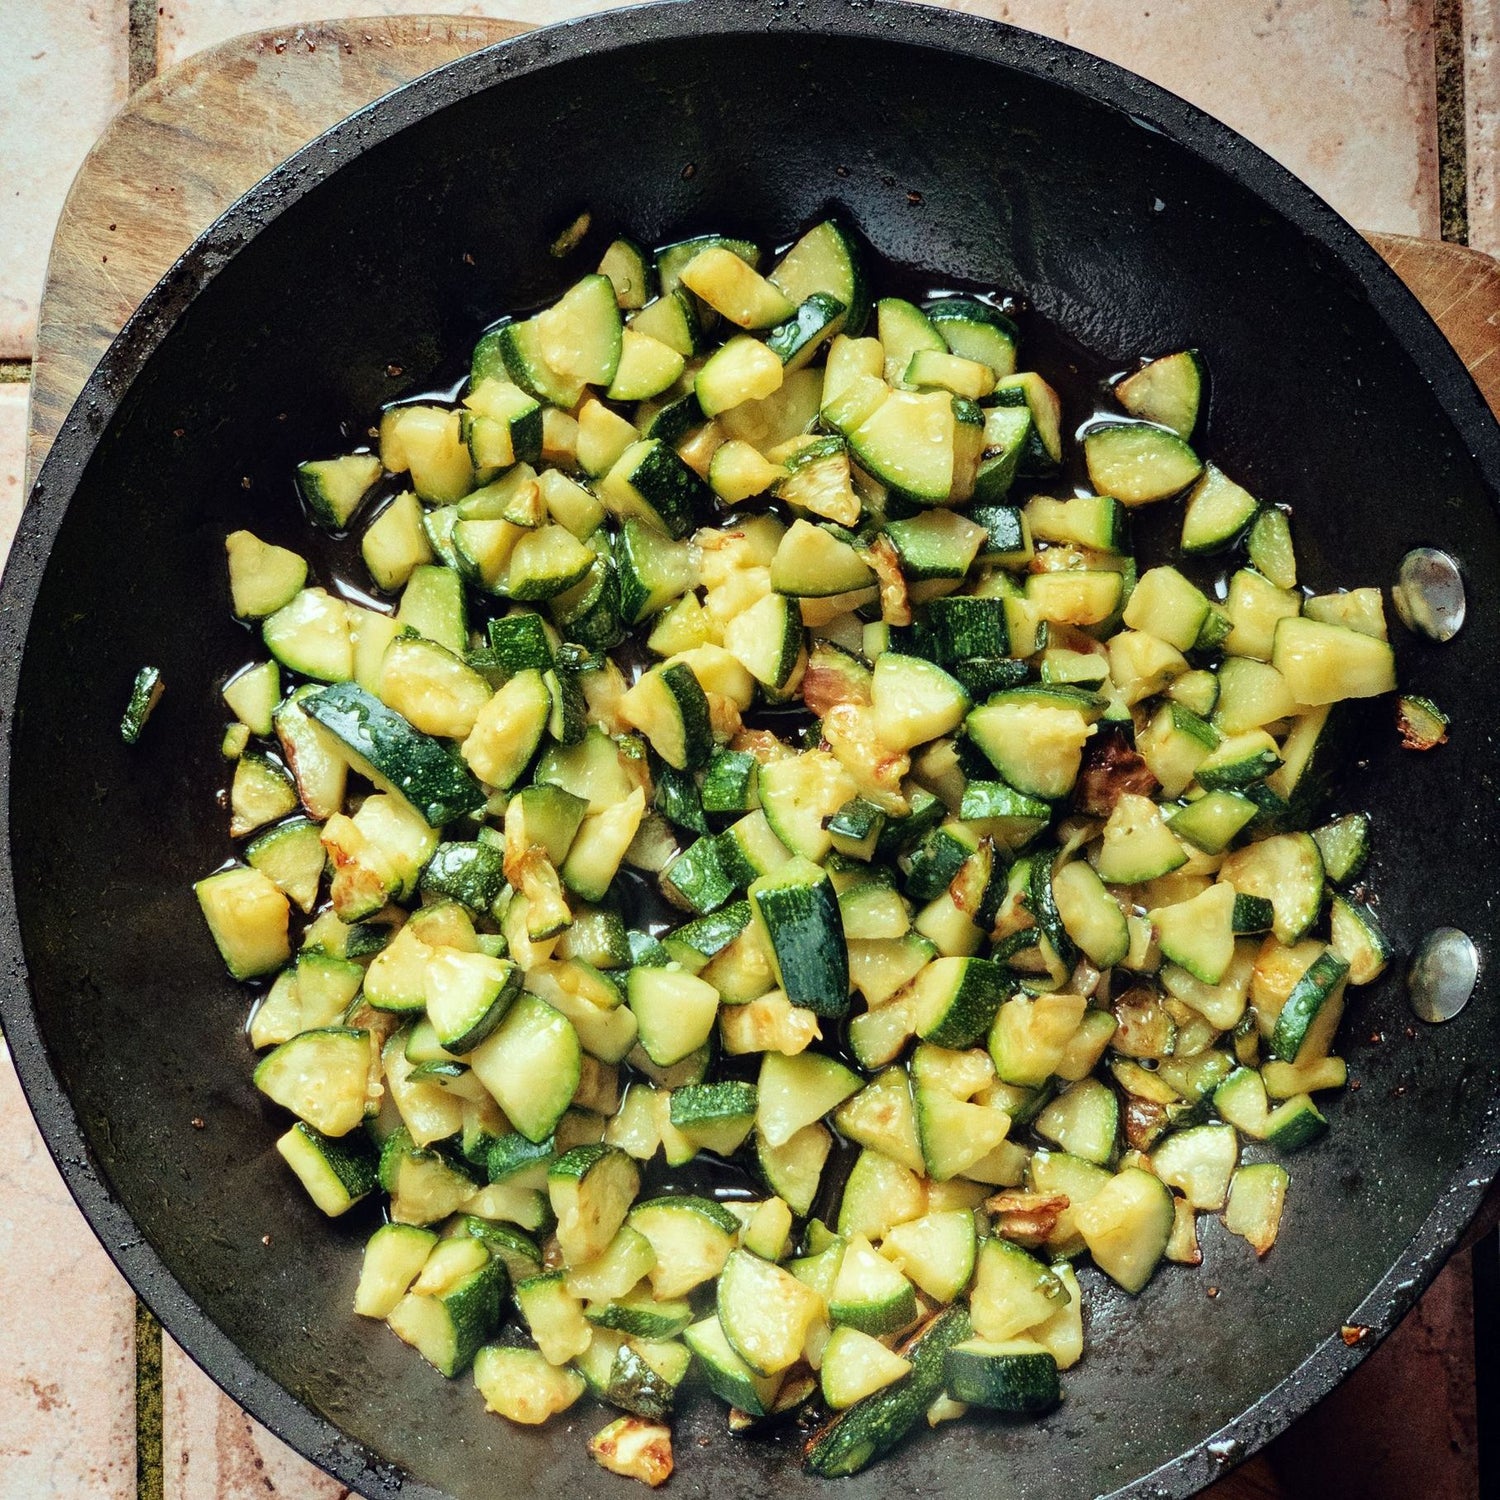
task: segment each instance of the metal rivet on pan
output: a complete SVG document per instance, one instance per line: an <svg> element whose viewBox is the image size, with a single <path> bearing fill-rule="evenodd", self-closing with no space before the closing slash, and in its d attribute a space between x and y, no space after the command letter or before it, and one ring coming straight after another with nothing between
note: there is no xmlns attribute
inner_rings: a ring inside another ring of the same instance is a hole
<svg viewBox="0 0 1500 1500"><path fill-rule="evenodd" d="M1464 624L1466 609L1465 589L1457 561L1446 552L1431 548L1418 548L1406 553L1399 568L1397 585L1392 590L1394 604L1403 623L1413 631L1437 642L1449 641Z"/></svg>
<svg viewBox="0 0 1500 1500"><path fill-rule="evenodd" d="M1407 976L1408 994L1413 1011L1424 1021L1438 1023L1450 1020L1459 1014L1470 999L1478 976L1479 953L1468 935L1456 928L1440 927L1428 933L1412 957Z"/></svg>

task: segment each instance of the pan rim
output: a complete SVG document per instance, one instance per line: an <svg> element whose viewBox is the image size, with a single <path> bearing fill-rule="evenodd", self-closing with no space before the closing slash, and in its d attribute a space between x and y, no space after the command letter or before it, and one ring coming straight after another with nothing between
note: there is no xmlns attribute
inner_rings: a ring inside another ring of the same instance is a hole
<svg viewBox="0 0 1500 1500"><path fill-rule="evenodd" d="M1052 84L1161 134L1246 190L1328 255L1364 293L1393 340L1424 378L1495 499L1500 493L1500 429L1456 354L1413 295L1357 231L1288 170L1214 117L1122 67L1040 35L974 15L888 0L657 0L539 28L453 61L389 93L327 130L252 187L196 239L133 313L80 392L32 486L0 586L0 1018L29 1107L72 1196L123 1276L193 1360L240 1405L299 1452L359 1493L389 1492L394 1483L415 1500L451 1500L446 1492L406 1476L337 1428L252 1363L188 1293L141 1234L91 1158L81 1124L51 1065L32 998L17 912L10 825L12 730L25 643L48 557L71 500L106 430L141 372L201 291L243 246L347 162L459 100L587 53L611 52L706 34L851 35L892 44L957 53ZM1195 1447L1111 1492L1107 1500L1184 1500L1290 1425L1343 1379L1399 1321L1456 1245L1500 1164L1500 1116L1491 1111L1459 1171L1391 1267L1349 1317L1374 1335L1350 1348L1335 1330L1274 1388Z"/></svg>

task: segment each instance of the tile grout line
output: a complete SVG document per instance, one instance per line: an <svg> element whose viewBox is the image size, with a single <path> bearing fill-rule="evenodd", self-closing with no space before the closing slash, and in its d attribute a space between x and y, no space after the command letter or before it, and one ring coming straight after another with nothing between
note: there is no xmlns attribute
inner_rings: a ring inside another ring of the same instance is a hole
<svg viewBox="0 0 1500 1500"><path fill-rule="evenodd" d="M1463 0L1435 0L1433 16L1437 107L1437 134L1441 239L1465 245L1468 241L1467 171L1467 116L1465 94L1465 33Z"/></svg>
<svg viewBox="0 0 1500 1500"><path fill-rule="evenodd" d="M162 1328L145 1304L137 1300L135 1312L136 1442L136 1500L164 1500L164 1473L163 1450L164 1437L162 1364L163 1360Z"/></svg>
<svg viewBox="0 0 1500 1500"><path fill-rule="evenodd" d="M144 1303L137 1299L135 1322L135 1352L136 1500L165 1500L164 1439L163 1332L159 1323ZM157 0L128 0L129 71L127 83L132 94L157 75L158 15Z"/></svg>
<svg viewBox="0 0 1500 1500"><path fill-rule="evenodd" d="M151 80L157 72L157 45L158 19L157 0L128 0L129 71L128 86L132 93Z"/></svg>

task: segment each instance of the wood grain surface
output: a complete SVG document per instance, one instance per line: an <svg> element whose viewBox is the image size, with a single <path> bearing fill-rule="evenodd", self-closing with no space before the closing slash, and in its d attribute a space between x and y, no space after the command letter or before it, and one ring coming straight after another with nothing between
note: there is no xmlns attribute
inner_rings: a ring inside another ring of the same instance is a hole
<svg viewBox="0 0 1500 1500"><path fill-rule="evenodd" d="M138 303L200 232L261 177L320 131L391 89L445 62L528 29L523 22L474 18L391 17L326 23L240 37L194 56L141 89L101 136L70 190L53 245L39 321L28 438L28 476L34 476L71 404L105 349ZM1379 234L1370 240L1429 310L1474 375L1491 408L1500 413L1500 263L1463 247ZM1273 1461L1256 1458L1205 1492L1213 1500L1289 1500Z"/></svg>

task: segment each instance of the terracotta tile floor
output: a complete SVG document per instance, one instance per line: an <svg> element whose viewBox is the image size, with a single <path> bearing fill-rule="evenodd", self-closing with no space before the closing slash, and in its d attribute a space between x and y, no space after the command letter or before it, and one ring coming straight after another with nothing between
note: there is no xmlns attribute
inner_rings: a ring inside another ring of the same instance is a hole
<svg viewBox="0 0 1500 1500"><path fill-rule="evenodd" d="M1433 59L1434 4L1461 24L1463 100L1446 99L1454 136L1467 144L1467 214L1471 243L1500 253L1500 5L1461 0L949 0L956 6L1037 30L1121 61L1220 115L1303 176L1361 227L1433 235L1439 226L1438 118ZM134 1301L78 1217L38 1138L0 1042L0 1500L111 1500L136 1496ZM586 0L470 0L443 8L429 0L163 0L153 17L149 0L0 0L0 359L29 357L47 244L67 182L106 118L125 98L131 13L137 78L239 32L374 10L520 16L541 23L601 8ZM1350 1382L1267 1453L1210 1491L1215 1500L1466 1500L1478 1492L1473 1472L1472 1329L1467 1256L1447 1269L1414 1314ZM333 1500L345 1493L240 1412L167 1340L162 1356L162 1465L158 1479L148 1463L141 1500ZM25 386L0 382L0 555L20 513Z"/></svg>

